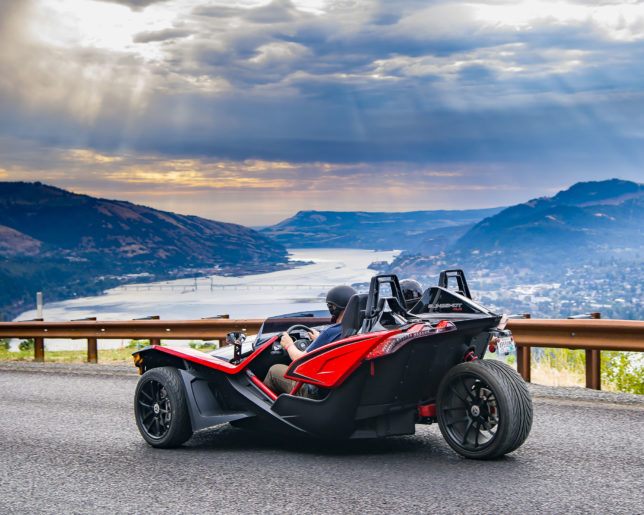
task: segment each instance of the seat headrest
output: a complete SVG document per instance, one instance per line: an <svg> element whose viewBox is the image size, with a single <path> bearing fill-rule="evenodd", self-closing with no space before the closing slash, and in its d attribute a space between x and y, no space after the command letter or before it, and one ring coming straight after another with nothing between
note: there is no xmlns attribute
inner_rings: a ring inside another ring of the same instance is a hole
<svg viewBox="0 0 644 515"><path fill-rule="evenodd" d="M354 294L350 299L344 311L342 319L342 331L341 338L343 338L357 334L361 327L364 319L368 294Z"/></svg>

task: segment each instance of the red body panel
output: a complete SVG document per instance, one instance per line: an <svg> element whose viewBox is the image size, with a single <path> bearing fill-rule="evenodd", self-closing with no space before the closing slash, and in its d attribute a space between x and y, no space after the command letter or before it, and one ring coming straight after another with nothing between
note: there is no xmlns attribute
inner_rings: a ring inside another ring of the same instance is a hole
<svg viewBox="0 0 644 515"><path fill-rule="evenodd" d="M277 337L275 336L256 349L250 356L238 364L232 364L226 361L197 350L189 348L168 347L156 345L152 346L152 349L165 353L218 370L233 375L243 370L251 363L254 358L268 346L273 344Z"/></svg>
<svg viewBox="0 0 644 515"><path fill-rule="evenodd" d="M327 388L334 388L343 382L359 365L367 354L373 347L392 335L400 332L400 330L396 330L371 334L366 339L364 335L358 335L328 344L305 355L292 363L289 367L284 377L298 381L302 381Z"/></svg>

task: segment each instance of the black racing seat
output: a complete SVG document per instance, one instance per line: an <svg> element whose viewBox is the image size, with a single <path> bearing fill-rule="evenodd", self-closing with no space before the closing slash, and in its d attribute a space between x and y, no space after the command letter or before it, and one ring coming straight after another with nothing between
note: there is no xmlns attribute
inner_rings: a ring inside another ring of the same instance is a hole
<svg viewBox="0 0 644 515"><path fill-rule="evenodd" d="M385 305L388 305L390 312L403 316L408 316L408 312L405 305L401 303L399 299L395 297L385 297L379 299L378 312L382 312L385 311Z"/></svg>
<svg viewBox="0 0 644 515"><path fill-rule="evenodd" d="M341 324L342 326L341 338L352 336L358 333L364 320L368 294L354 294L350 299L344 311Z"/></svg>

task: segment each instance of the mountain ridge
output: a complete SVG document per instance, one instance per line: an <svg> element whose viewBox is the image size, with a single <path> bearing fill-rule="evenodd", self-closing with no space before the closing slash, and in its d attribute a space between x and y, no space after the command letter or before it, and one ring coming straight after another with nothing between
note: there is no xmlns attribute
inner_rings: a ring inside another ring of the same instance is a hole
<svg viewBox="0 0 644 515"><path fill-rule="evenodd" d="M0 282L3 286L0 296L0 308L10 315L16 313L35 291L48 290L48 299L55 300L81 294L94 294L121 283L126 275L145 273L149 280L215 272L240 274L266 272L289 266L287 253L284 247L255 231L240 225L210 220L191 215L181 215L155 209L125 201L111 200L74 193L38 182L0 182Z"/></svg>
<svg viewBox="0 0 644 515"><path fill-rule="evenodd" d="M527 247L524 251L544 250L548 249L560 252L561 248L570 248L572 244L587 246L593 245L608 250L618 244L625 235L634 236L640 246L644 236L640 230L644 215L644 185L628 181L612 179L607 181L592 181L575 184L566 190L562 190L552 197L544 197L512 206L478 223L456 241L450 250L471 251L475 249L483 252L506 242L516 243L518 237ZM550 240L555 240L560 249L553 249ZM614 238L606 238L610 233Z"/></svg>
<svg viewBox="0 0 644 515"><path fill-rule="evenodd" d="M448 210L397 212L336 211L319 211L313 210L301 211L277 224L262 229L261 233L289 247L329 247L336 248L347 247L379 250L402 249L428 250L437 248L455 240L482 218L496 213L504 208L494 208L470 210Z"/></svg>
<svg viewBox="0 0 644 515"><path fill-rule="evenodd" d="M43 252L55 251L79 257L106 252L119 264L134 266L149 266L157 262L167 266L221 266L245 263L252 265L262 262L286 262L286 251L257 232L240 225L210 220L191 215L181 215L155 209L125 201L111 200L73 193L40 183L0 182L0 224L43 244Z"/></svg>
<svg viewBox="0 0 644 515"><path fill-rule="evenodd" d="M483 219L437 254L405 252L379 271L426 278L444 268L466 268L470 270L498 271L501 275L531 275L534 280L541 275L561 278L567 270L579 270L599 264L607 270L612 267L617 270L620 262L638 263L644 255L644 184L613 179L606 181L593 181L578 183L550 197L542 197L509 207L490 217Z"/></svg>

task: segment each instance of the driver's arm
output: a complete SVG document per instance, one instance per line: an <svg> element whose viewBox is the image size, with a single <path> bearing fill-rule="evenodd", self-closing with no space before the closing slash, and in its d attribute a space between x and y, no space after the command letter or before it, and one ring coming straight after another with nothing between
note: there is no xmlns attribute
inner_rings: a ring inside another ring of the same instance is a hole
<svg viewBox="0 0 644 515"><path fill-rule="evenodd" d="M307 353L300 350L295 346L293 341L291 337L285 332L280 339L280 344L287 352L290 358L294 361L302 356Z"/></svg>

